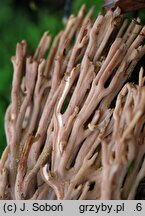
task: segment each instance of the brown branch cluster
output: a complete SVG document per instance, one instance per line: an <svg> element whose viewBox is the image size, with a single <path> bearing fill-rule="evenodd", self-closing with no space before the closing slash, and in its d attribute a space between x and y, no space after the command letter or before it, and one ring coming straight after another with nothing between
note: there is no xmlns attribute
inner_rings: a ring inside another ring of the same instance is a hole
<svg viewBox="0 0 145 216"><path fill-rule="evenodd" d="M0 165L0 199L134 199L138 185L145 175L145 164L144 160L145 148L145 91L143 69L139 72L139 81L138 85L126 83L140 60L145 54L145 47L143 43L145 36L145 27L141 26L139 19L130 23L126 20L122 21L119 7L114 12L108 11L105 15L99 14L95 21L91 18L93 12L92 8L85 16L85 9L84 5L76 16L70 17L64 30L57 35L52 44L50 35L45 32L33 56L29 56L27 52L27 45L25 41L17 44L16 54L12 59L14 70L11 99L11 103L7 110L5 120L5 128L7 140L7 146L1 158ZM50 47L47 59L45 57Z"/></svg>

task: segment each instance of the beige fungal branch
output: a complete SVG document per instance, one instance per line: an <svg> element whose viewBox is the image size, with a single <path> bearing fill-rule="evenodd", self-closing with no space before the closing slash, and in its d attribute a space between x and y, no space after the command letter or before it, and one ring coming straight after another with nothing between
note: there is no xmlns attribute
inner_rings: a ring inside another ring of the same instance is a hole
<svg viewBox="0 0 145 216"><path fill-rule="evenodd" d="M145 176L145 164L144 160L145 150L145 85L145 79L142 67L139 76L139 83L133 80L137 84L127 83L129 77L132 81L132 73L138 73L136 66L145 54L145 27L141 25L139 19L130 23L121 16L119 7L114 11L109 10L105 15L99 14L95 20L91 19L93 8L85 15L85 6L82 6L77 16L71 15L64 29L52 40L50 33L45 32L41 39L35 52L32 56L28 57L27 50L27 45L25 41L17 44L16 53L12 60L14 70L11 99L11 103L7 110L5 118L5 128L7 140L7 146L0 160L0 199L135 199L138 185ZM46 59L48 48L50 50Z"/></svg>
<svg viewBox="0 0 145 216"><path fill-rule="evenodd" d="M103 199L133 199L135 195L135 190L137 189L139 182L140 178L140 182L144 176L144 165L143 161L145 150L145 143L144 134L145 108L145 102L144 104L145 96L144 77L142 77L143 73L141 68L139 79L139 85L126 84L123 88L119 94L116 102L116 106L113 114L114 122L114 126L112 136L107 140L102 142L102 165L103 165L101 197ZM106 175L108 177L106 180Z"/></svg>

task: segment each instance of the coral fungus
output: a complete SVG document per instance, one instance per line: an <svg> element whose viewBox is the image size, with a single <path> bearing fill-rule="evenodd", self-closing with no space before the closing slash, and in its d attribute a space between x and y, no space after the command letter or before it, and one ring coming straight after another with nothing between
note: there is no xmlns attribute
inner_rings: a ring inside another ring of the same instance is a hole
<svg viewBox="0 0 145 216"><path fill-rule="evenodd" d="M140 59L145 55L145 46L143 42L145 38L145 28L139 22L124 20L118 7L115 11L109 10L105 15L99 14L95 21L91 17L93 12L92 8L86 15L84 5L76 16L71 15L64 30L58 34L51 45L51 36L45 32L33 56L28 56L26 40L17 44L16 54L12 59L14 70L11 99L11 103L7 110L5 118L5 128L7 140L7 146L3 153L0 163L0 199L134 199L138 185L145 175L145 163L144 159L145 149L145 92L143 68L139 72L139 84L127 83ZM48 59L44 59L48 49L49 50Z"/></svg>

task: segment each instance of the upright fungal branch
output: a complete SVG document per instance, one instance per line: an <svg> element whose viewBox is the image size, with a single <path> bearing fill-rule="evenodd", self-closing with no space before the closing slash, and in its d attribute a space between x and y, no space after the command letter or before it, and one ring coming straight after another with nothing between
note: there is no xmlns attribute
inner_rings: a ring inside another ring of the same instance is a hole
<svg viewBox="0 0 145 216"><path fill-rule="evenodd" d="M136 191L140 181L141 181L145 174L144 160L145 148L145 129L144 125L145 119L145 87L144 85L145 77L143 77L143 69L141 69L139 79L139 85L130 84L126 84L121 91L117 97L115 109L113 115L114 123L112 135L109 136L106 140L102 141L102 165L103 167L102 172L101 195L101 199L134 199Z"/></svg>
<svg viewBox="0 0 145 216"><path fill-rule="evenodd" d="M93 8L85 15L85 8L83 5L77 16L71 16L68 21L64 30L59 33L51 44L51 37L48 33L44 34L33 56L27 57L27 45L25 41L17 44L16 56L12 58L14 69L11 103L7 110L5 120L5 126L7 141L7 146L0 160L0 199L134 199L138 185L145 175L145 164L144 160L145 148L145 131L144 127L145 119L145 95L143 69L139 72L139 85L126 83L140 60L145 54L145 47L143 43L145 36L145 27L141 26L139 19L130 23L126 20L123 20L118 7L114 12L110 10L104 15L99 14L95 21L91 19ZM46 60L46 53L51 45L51 49Z"/></svg>

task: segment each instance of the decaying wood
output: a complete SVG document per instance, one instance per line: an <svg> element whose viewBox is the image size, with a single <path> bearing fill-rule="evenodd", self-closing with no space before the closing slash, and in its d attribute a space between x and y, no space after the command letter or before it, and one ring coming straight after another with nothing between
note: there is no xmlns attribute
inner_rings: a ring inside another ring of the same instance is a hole
<svg viewBox="0 0 145 216"><path fill-rule="evenodd" d="M120 8L122 13L126 13L136 11L140 9L141 9L145 8L145 1L143 0L105 0L105 2L103 6L103 9L106 11L110 9L114 9L118 7Z"/></svg>

